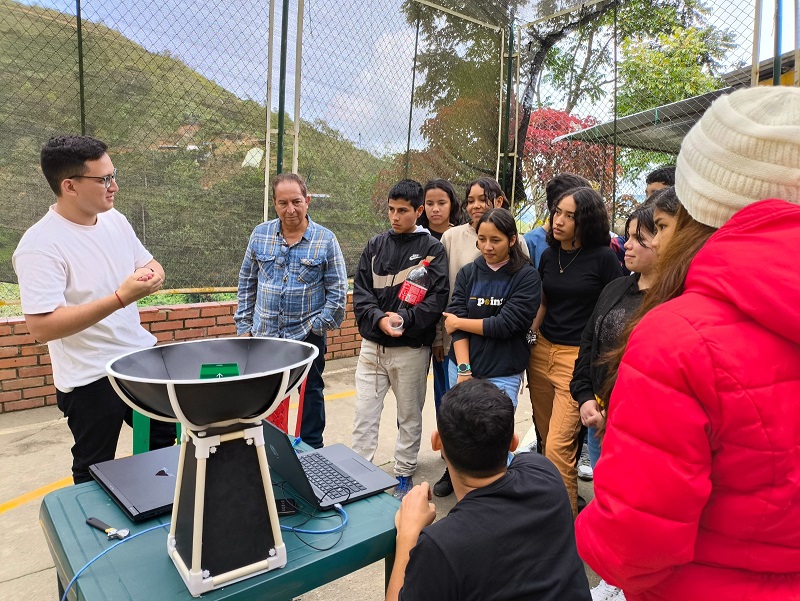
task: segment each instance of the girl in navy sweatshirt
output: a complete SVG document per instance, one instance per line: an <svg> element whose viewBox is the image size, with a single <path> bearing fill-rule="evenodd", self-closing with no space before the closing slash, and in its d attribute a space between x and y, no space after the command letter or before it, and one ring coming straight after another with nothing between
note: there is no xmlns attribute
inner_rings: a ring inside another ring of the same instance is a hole
<svg viewBox="0 0 800 601"><path fill-rule="evenodd" d="M497 208L486 211L479 221L477 246L482 255L461 269L457 276L451 301L445 313L445 329L454 338L451 350L451 378L459 383L473 377L487 379L506 392L516 406L522 375L527 366L530 349L525 337L541 302L541 285L539 275L521 249L514 219L509 210Z"/></svg>

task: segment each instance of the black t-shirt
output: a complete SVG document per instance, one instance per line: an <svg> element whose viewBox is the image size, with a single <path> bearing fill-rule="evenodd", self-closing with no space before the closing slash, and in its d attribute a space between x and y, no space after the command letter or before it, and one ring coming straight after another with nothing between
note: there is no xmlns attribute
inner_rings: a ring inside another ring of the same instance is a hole
<svg viewBox="0 0 800 601"><path fill-rule="evenodd" d="M424 529L411 553L399 599L403 601L589 601L591 596L583 565L577 553L571 507L560 475L550 461L535 453L523 453L514 458L506 474L491 485L471 492L455 505L447 517Z"/></svg>
<svg viewBox="0 0 800 601"><path fill-rule="evenodd" d="M540 260L539 269L542 282L543 292L547 305L546 313L540 331L547 340L555 344L571 346L579 346L582 332L590 318L600 293L609 282L624 275L614 252L609 246L603 246L592 248L581 248L577 251L568 252L550 247L545 250Z"/></svg>

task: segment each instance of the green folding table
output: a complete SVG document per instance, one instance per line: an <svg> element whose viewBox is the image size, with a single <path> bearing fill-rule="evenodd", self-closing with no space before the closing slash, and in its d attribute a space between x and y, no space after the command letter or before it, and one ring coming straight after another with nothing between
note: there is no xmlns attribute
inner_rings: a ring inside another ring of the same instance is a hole
<svg viewBox="0 0 800 601"><path fill-rule="evenodd" d="M204 594L202 600L288 601L300 595L384 558L387 582L392 565L395 542L394 517L400 503L389 494L382 493L344 506L349 518L341 540L328 551L317 551L303 543L295 533L283 531L288 560L286 566ZM69 594L71 600L101 601L118 600L143 601L188 601L192 598L167 553L167 526L127 541L98 560L79 577ZM105 535L84 523L88 517L95 517L116 528L130 528L131 535L169 520L169 515L136 524L131 523L122 511L97 483L91 482L54 491L45 497L40 508L40 519L57 572L60 594L77 571L91 559L116 542L107 540ZM317 547L329 547L339 534L315 535L301 534L302 538ZM303 525L304 530L328 529L341 521L337 518L315 519ZM282 518L282 524L299 525L304 519L299 515Z"/></svg>

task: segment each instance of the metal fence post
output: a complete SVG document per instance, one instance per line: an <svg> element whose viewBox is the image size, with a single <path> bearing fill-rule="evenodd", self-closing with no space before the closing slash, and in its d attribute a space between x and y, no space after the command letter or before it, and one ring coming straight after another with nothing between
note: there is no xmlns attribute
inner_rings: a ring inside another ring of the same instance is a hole
<svg viewBox="0 0 800 601"><path fill-rule="evenodd" d="M276 159L276 174L281 174L283 170L285 112L286 73L287 51L288 25L289 0L283 0L282 13L281 38L280 63L279 86L278 127L278 145Z"/></svg>
<svg viewBox="0 0 800 601"><path fill-rule="evenodd" d="M85 110L84 72L83 55L83 42L82 27L81 4L81 0L76 0L77 44L78 55L79 87L80 119L81 123L81 134L86 135Z"/></svg>
<svg viewBox="0 0 800 601"><path fill-rule="evenodd" d="M419 32L420 26L420 17L418 11L417 15L414 54L414 60L412 70L412 79L411 92L409 104L409 113L407 133L407 142L405 162L405 178L409 178L410 158L410 149L411 133L413 114L413 109L415 89L416 74L418 51Z"/></svg>

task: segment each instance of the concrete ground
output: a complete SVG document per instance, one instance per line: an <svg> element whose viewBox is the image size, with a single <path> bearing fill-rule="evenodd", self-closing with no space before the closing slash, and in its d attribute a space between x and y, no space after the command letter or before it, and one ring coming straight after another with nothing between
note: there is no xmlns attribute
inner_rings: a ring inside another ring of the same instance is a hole
<svg viewBox="0 0 800 601"><path fill-rule="evenodd" d="M44 494L71 483L70 471L72 439L65 420L56 406L0 415L0 554L0 599L57 599L56 572L38 520L39 505ZM349 444L355 403L354 374L357 358L328 361L325 372L327 421L325 442ZM369 600L382 599L384 582L383 565L379 562L302 596L303 601L319 601L345 598ZM430 433L434 425L432 382L429 377L428 401L424 410L423 437L415 483L426 481L433 485L443 472L443 460L429 448ZM391 473L396 419L394 399L390 392L386 399L375 463ZM532 438L532 415L529 401L525 393L521 398L516 415L516 429L524 443ZM118 457L130 454L132 446L132 431L124 426L117 451ZM435 498L438 519L445 516L455 503L455 496ZM579 493L589 501L594 495L591 483L579 482ZM597 577L587 568L591 585L597 584ZM290 417L290 430L295 422L293 413Z"/></svg>

